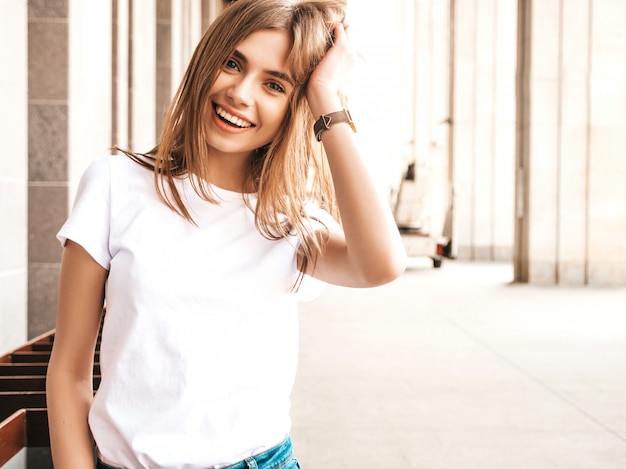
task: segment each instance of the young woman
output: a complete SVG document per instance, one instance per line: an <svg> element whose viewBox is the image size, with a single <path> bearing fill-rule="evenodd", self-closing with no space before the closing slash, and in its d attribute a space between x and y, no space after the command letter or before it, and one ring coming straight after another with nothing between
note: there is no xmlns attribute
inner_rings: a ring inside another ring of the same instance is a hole
<svg viewBox="0 0 626 469"><path fill-rule="evenodd" d="M100 468L299 468L291 453L289 409L297 358L297 301L315 295L324 283L367 288L391 281L404 271L404 249L389 209L377 193L359 153L350 116L339 97L340 83L354 60L343 22L344 4L337 0L240 0L226 8L199 43L167 117L158 146L146 154L111 155L94 161L82 178L72 213L58 236L64 247L60 279L57 327L47 380L48 408L53 459L57 469L93 467L94 440ZM93 356L106 300L100 352L101 383L94 398L92 383Z"/></svg>

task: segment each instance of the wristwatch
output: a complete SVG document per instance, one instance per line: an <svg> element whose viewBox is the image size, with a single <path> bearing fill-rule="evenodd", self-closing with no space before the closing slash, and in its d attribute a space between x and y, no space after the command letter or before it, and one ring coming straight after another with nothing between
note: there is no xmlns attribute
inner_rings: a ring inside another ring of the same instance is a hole
<svg viewBox="0 0 626 469"><path fill-rule="evenodd" d="M349 111L347 109L343 109L343 110L324 115L321 115L319 119L315 122L314 127L314 131L317 141L321 141L323 131L330 129L332 125L340 123L348 123L354 132L356 132L356 128L353 121Z"/></svg>

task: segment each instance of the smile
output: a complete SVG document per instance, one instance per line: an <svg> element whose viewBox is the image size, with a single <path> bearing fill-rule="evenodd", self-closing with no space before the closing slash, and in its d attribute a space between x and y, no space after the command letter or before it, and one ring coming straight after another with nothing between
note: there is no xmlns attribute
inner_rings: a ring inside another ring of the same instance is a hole
<svg viewBox="0 0 626 469"><path fill-rule="evenodd" d="M244 120L229 113L218 105L215 103L214 108L216 113L221 119L223 121L231 125L235 126L239 128L249 128L255 126L251 122Z"/></svg>

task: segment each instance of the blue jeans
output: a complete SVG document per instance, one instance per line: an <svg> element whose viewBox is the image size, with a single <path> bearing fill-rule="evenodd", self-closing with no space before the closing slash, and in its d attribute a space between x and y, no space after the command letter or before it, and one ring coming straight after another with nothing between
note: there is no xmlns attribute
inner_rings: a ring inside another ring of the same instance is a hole
<svg viewBox="0 0 626 469"><path fill-rule="evenodd" d="M228 466L223 469L299 469L300 466L297 460L293 455L292 450L292 442L288 435L280 444L264 452L252 457L247 458L241 462ZM119 469L104 463L98 459L96 469Z"/></svg>

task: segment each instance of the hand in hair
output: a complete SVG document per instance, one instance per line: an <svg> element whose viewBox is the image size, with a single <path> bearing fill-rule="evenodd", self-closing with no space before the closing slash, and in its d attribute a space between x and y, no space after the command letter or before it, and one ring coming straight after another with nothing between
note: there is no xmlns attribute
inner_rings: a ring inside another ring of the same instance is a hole
<svg viewBox="0 0 626 469"><path fill-rule="evenodd" d="M310 76L307 88L307 98L314 116L338 110L343 107L339 100L338 94L342 87L344 78L353 66L356 60L356 54L349 42L347 32L348 26L342 23L332 23L332 44L323 58Z"/></svg>
<svg viewBox="0 0 626 469"><path fill-rule="evenodd" d="M348 125L337 125L324 132L322 142L334 186L337 203L341 217L343 232L331 230L324 241L324 248L316 260L313 276L330 283L352 287L370 287L386 283L396 278L404 271L406 255L395 221L387 203L379 194L370 173L363 160L355 135ZM313 72L309 80L306 96L314 117L337 111L344 107L338 94L345 76L354 64L356 55L349 43L344 23L335 23L332 28L334 42Z"/></svg>

